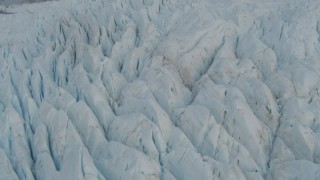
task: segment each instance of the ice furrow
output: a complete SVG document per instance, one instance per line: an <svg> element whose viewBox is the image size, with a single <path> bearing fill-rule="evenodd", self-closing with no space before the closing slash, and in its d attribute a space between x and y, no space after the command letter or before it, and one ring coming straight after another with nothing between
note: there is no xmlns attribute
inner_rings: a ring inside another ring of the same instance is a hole
<svg viewBox="0 0 320 180"><path fill-rule="evenodd" d="M280 179L319 179L320 175L320 110L318 90L320 86L319 39L319 3L315 1L258 2L253 0L203 1L179 0L174 1L134 0L107 1L99 0L62 0L0 8L0 179ZM15 14L1 14L1 12L15 12Z"/></svg>

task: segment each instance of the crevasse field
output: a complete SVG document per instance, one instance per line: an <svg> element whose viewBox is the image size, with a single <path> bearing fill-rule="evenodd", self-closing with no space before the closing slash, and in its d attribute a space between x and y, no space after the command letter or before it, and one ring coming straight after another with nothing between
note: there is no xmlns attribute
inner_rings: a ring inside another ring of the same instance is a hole
<svg viewBox="0 0 320 180"><path fill-rule="evenodd" d="M169 180L246 179L253 180L292 179L311 180L320 178L320 1L316 0L79 0L65 0L9 6L10 1L4 0L0 9L0 180L24 179L55 180L107 179L112 180L150 180L154 179Z"/></svg>

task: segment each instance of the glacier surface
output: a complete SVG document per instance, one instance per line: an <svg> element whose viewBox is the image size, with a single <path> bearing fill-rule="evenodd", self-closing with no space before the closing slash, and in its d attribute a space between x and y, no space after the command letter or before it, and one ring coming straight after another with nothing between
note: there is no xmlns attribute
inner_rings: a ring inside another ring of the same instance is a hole
<svg viewBox="0 0 320 180"><path fill-rule="evenodd" d="M44 179L161 179L165 180L200 179L255 179L320 179L320 2L315 0L267 0L61 0L49 2L7 6L9 1L2 1L4 6L0 6L0 179Z"/></svg>

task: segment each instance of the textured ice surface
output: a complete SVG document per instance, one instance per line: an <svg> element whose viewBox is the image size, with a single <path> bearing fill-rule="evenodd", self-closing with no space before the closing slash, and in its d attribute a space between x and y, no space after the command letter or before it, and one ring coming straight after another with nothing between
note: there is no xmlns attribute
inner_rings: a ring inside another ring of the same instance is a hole
<svg viewBox="0 0 320 180"><path fill-rule="evenodd" d="M1 7L0 20L0 179L161 179L165 180L184 179L320 179L320 26L320 2L313 0L281 1L239 0L61 0L49 2Z"/></svg>

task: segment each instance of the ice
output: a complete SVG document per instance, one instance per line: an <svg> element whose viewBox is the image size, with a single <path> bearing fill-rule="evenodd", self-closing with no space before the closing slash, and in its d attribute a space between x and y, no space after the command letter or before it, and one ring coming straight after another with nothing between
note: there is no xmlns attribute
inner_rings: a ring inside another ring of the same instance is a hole
<svg viewBox="0 0 320 180"><path fill-rule="evenodd" d="M275 168L271 168L271 172L267 178L268 179L272 179L280 177L280 179L292 179L296 178L307 179L318 179L319 177L319 165L313 163L309 161L303 160L296 160L294 161L289 161L278 164L273 167ZM302 169L301 167L303 167L303 171Z"/></svg>
<svg viewBox="0 0 320 180"><path fill-rule="evenodd" d="M161 1L151 0L65 0L41 2L0 0L0 179L160 179L164 180L183 179L320 179L320 75L320 40L320 3L312 0L289 1L233 0L165 0Z"/></svg>
<svg viewBox="0 0 320 180"><path fill-rule="evenodd" d="M129 115L120 116L114 120L110 126L110 129L108 133L108 139L111 141L116 141L121 142L129 147L134 148L146 154L153 159L158 160L159 158L159 153L162 153L165 149L164 142L160 141L162 140L161 134L157 126L141 114L131 114Z"/></svg>

